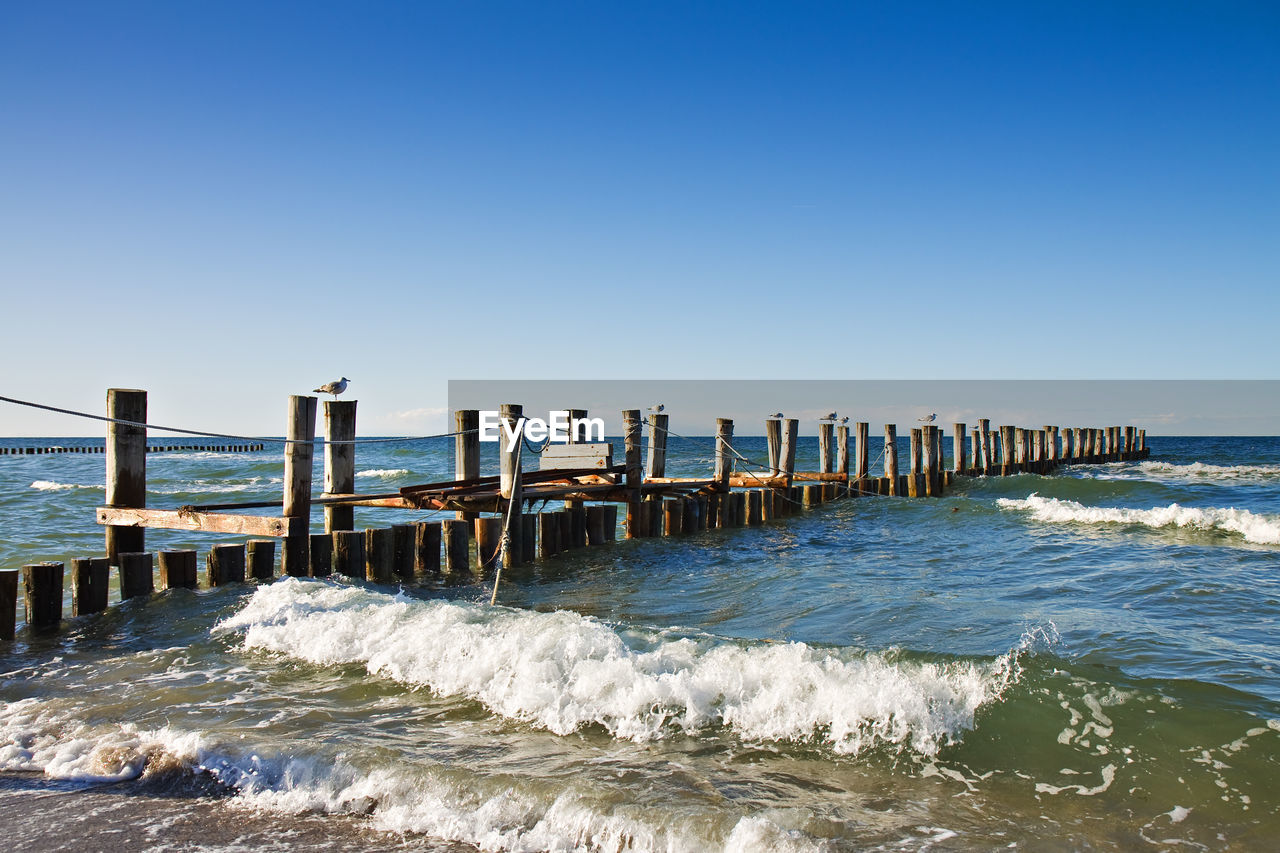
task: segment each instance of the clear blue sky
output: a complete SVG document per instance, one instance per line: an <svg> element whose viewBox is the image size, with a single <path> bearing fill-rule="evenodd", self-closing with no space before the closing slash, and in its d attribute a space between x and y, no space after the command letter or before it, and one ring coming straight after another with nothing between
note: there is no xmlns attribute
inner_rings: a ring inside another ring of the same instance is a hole
<svg viewBox="0 0 1280 853"><path fill-rule="evenodd" d="M945 3L32 2L0 1L0 394L101 411L106 386L148 388L154 421L238 431L280 433L286 396L346 374L361 405L361 432L425 432L442 425L448 378L1277 378L1280 325L1280 4L1215 2ZM0 434L93 434L100 429L1 406Z"/></svg>

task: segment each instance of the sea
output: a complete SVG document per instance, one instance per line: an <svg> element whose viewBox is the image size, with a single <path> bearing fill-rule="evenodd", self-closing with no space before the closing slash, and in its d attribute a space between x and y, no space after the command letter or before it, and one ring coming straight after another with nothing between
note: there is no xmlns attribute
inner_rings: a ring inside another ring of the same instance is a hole
<svg viewBox="0 0 1280 853"><path fill-rule="evenodd" d="M860 496L755 527L609 543L504 572L493 606L491 575L380 586L343 578L287 579L117 601L103 614L71 619L69 581L62 632L36 635L20 625L17 641L0 647L0 836L8 850L429 850L433 851L1258 850L1280 846L1280 437L1152 437L1148 460L1061 469L1053 474L961 479L937 500ZM104 502L103 455L0 455L0 568L102 554L94 508ZM277 443L258 453L161 452L147 456L149 506L280 499L283 456ZM452 439L362 443L357 450L357 489L377 493L451 477ZM671 436L668 473L693 476L711 471L713 439ZM148 530L148 549L206 548L234 537ZM357 528L441 517L437 514L359 508ZM99 439L0 439L2 446L101 444ZM737 437L735 447L752 461L766 456L763 438ZM816 439L801 440L799 467L816 468Z"/></svg>

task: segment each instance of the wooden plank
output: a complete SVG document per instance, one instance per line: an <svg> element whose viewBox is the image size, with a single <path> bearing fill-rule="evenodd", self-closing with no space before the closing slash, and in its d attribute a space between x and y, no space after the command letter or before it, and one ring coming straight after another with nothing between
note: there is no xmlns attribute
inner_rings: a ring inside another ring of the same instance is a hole
<svg viewBox="0 0 1280 853"><path fill-rule="evenodd" d="M614 467L612 456L612 445L606 441L601 443L550 444L543 451L539 458L539 470L546 471L574 470L589 471L610 470ZM665 429L661 432L665 439ZM650 465L654 464L651 457Z"/></svg>
<svg viewBox="0 0 1280 853"><path fill-rule="evenodd" d="M143 527L260 536L283 537L289 535L291 529L304 534L306 530L306 520L276 517L194 512L178 510L143 509L98 507L96 511L97 524L133 527Z"/></svg>

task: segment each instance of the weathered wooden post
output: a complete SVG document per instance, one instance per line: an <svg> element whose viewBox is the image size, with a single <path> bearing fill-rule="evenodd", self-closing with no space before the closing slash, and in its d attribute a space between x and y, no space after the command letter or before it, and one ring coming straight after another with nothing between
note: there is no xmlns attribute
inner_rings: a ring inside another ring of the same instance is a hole
<svg viewBox="0 0 1280 853"><path fill-rule="evenodd" d="M898 464L896 442L896 424L886 424L884 428L885 434L884 457L884 471L889 495L895 496L899 495L898 482Z"/></svg>
<svg viewBox="0 0 1280 853"><path fill-rule="evenodd" d="M246 554L244 545L230 544L219 544L211 547L206 557L208 586L214 587L245 581Z"/></svg>
<svg viewBox="0 0 1280 853"><path fill-rule="evenodd" d="M35 629L56 628L61 621L62 615L64 564L60 562L44 562L22 566L26 620L29 627Z"/></svg>
<svg viewBox="0 0 1280 853"><path fill-rule="evenodd" d="M850 431L847 425L842 424L836 428L836 472L844 478L841 488L847 493L850 488Z"/></svg>
<svg viewBox="0 0 1280 853"><path fill-rule="evenodd" d="M132 389L109 389L107 393L107 416L117 421L126 421L130 423L108 422L106 434L106 467L105 500L107 506L114 508L142 508L146 506L146 445L147 391ZM106 527L106 552L111 565L119 565L119 554L143 552L145 548L145 528L111 525Z"/></svg>
<svg viewBox="0 0 1280 853"><path fill-rule="evenodd" d="M665 464L669 418L668 414L652 413L648 417L648 423L650 434L646 466L646 477L650 479L654 478L665 477Z"/></svg>
<svg viewBox="0 0 1280 853"><path fill-rule="evenodd" d="M625 460L625 487L627 491L626 538L638 538L647 536L649 528L646 519L641 519L641 507L643 472L641 467L642 437L642 429L639 409L629 409L622 412Z"/></svg>
<svg viewBox="0 0 1280 853"><path fill-rule="evenodd" d="M477 567L481 571L495 567L498 563L499 553L501 551L504 523L502 518L481 516L475 520L475 528Z"/></svg>
<svg viewBox="0 0 1280 853"><path fill-rule="evenodd" d="M508 451L506 441L500 441L500 481L501 497L506 504L504 508L501 553L502 567L507 568L521 565L523 554L522 488L522 438ZM500 408L500 417L505 425L503 434L516 434L524 417L521 404L503 404Z"/></svg>
<svg viewBox="0 0 1280 853"><path fill-rule="evenodd" d="M860 481L869 478L869 422L856 422L856 457L855 476Z"/></svg>
<svg viewBox="0 0 1280 853"><path fill-rule="evenodd" d="M1146 430L1144 428L1138 430L1138 443L1139 453L1146 457L1148 450L1146 444Z"/></svg>
<svg viewBox="0 0 1280 853"><path fill-rule="evenodd" d="M732 502L725 499L730 493L729 481L733 465L730 450L732 443L734 423L732 419L718 418L715 451L715 459L714 478L716 482L716 488L720 494L718 526L723 527L731 526L733 516Z"/></svg>
<svg viewBox="0 0 1280 853"><path fill-rule="evenodd" d="M333 533L317 533L311 535L309 547L309 573L311 577L329 577L333 571Z"/></svg>
<svg viewBox="0 0 1280 853"><path fill-rule="evenodd" d="M326 494L350 494L355 492L355 464L356 400L325 400L324 405L325 433L326 439L324 450L324 490ZM324 510L326 534L336 530L354 530L354 507L325 505Z"/></svg>
<svg viewBox="0 0 1280 853"><path fill-rule="evenodd" d="M0 571L0 641L11 641L15 638L16 626L16 612L19 572L15 570Z"/></svg>
<svg viewBox="0 0 1280 853"><path fill-rule="evenodd" d="M394 545L393 532L390 528L368 528L364 531L365 567L364 577L367 581L382 584L392 583L392 562Z"/></svg>
<svg viewBox="0 0 1280 853"><path fill-rule="evenodd" d="M154 559L152 553L136 553L122 552L119 556L119 575L121 596L122 600L152 594L154 590Z"/></svg>
<svg viewBox="0 0 1280 853"><path fill-rule="evenodd" d="M782 433L782 420L777 418L767 418L765 422L766 441L768 449L768 455L769 477L779 477L781 472L780 462Z"/></svg>
<svg viewBox="0 0 1280 853"><path fill-rule="evenodd" d="M952 426L954 431L953 440L953 449L954 461L953 470L958 474L966 473L968 466L966 441L967 427L966 423L956 423Z"/></svg>
<svg viewBox="0 0 1280 853"><path fill-rule="evenodd" d="M592 546L601 545L606 541L605 534L606 517L605 506L592 505L585 508L586 517L585 524L588 545Z"/></svg>
<svg viewBox="0 0 1280 853"><path fill-rule="evenodd" d="M414 551L413 572L416 577L439 577L441 570L441 557L442 529L441 522L419 522L414 525Z"/></svg>
<svg viewBox="0 0 1280 853"><path fill-rule="evenodd" d="M907 487L907 496L916 497L920 496L920 478L922 463L922 452L923 432L922 428L912 428L910 432L910 472Z"/></svg>
<svg viewBox="0 0 1280 853"><path fill-rule="evenodd" d="M79 616L103 611L107 608L108 598L110 565L108 558L81 558L72 560L72 616Z"/></svg>
<svg viewBox="0 0 1280 853"><path fill-rule="evenodd" d="M306 577L309 571L309 534L317 397L294 395L289 398L287 440L284 464L284 494L283 515L289 519L289 530L283 544L281 561L283 573L291 576Z"/></svg>
<svg viewBox="0 0 1280 853"><path fill-rule="evenodd" d="M159 585L161 590L185 588L194 590L198 585L198 559L196 550L161 550L158 555ZM105 589L101 596L105 608Z"/></svg>
<svg viewBox="0 0 1280 853"><path fill-rule="evenodd" d="M415 529L413 524L393 524L391 528L392 532L392 557L391 566L393 575L403 578L410 578L414 576L415 553Z"/></svg>
<svg viewBox="0 0 1280 853"><path fill-rule="evenodd" d="M550 512L539 512L538 517L538 559L547 559L559 553L559 518L558 513Z"/></svg>
<svg viewBox="0 0 1280 853"><path fill-rule="evenodd" d="M455 415L455 481L473 480L479 478L480 462L479 410L456 410ZM472 522L477 518L477 513L458 510L455 515L455 519ZM471 524L467 524L462 528L469 537Z"/></svg>
<svg viewBox="0 0 1280 853"><path fill-rule="evenodd" d="M254 539L247 542L247 554L248 576L256 580L273 580L275 571L275 541L271 539ZM301 576L306 576L310 574L309 557L310 543L308 540L308 571Z"/></svg>
<svg viewBox="0 0 1280 853"><path fill-rule="evenodd" d="M459 519L447 519L442 522L442 536L444 541L445 557L445 573L452 577L457 577L469 571L469 548L470 534L468 530L469 522Z"/></svg>
<svg viewBox="0 0 1280 853"><path fill-rule="evenodd" d="M792 479L795 472L795 464L798 442L798 419L789 418L782 422L780 457L781 470L780 474L785 477L788 486L792 483Z"/></svg>
<svg viewBox="0 0 1280 853"><path fill-rule="evenodd" d="M832 457L834 430L834 423L826 420L820 420L818 424L819 468L819 473L825 474L833 472Z"/></svg>
<svg viewBox="0 0 1280 853"><path fill-rule="evenodd" d="M363 531L333 531L333 569L341 575L354 578L363 578L365 574L365 535ZM466 540L464 536L464 545Z"/></svg>
<svg viewBox="0 0 1280 853"><path fill-rule="evenodd" d="M1001 445L1001 476L1008 476L1017 472L1015 457L1014 438L1014 427L1009 425L1001 425L999 429Z"/></svg>

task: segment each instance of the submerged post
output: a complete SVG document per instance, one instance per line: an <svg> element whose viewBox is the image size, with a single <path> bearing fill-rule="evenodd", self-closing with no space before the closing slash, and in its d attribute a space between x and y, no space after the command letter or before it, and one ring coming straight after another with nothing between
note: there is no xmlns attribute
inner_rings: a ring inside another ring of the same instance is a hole
<svg viewBox="0 0 1280 853"><path fill-rule="evenodd" d="M287 437L289 441L285 446L283 515L289 519L290 526L282 551L282 574L304 578L309 572L309 528L317 397L293 395L289 398Z"/></svg>
<svg viewBox="0 0 1280 853"><path fill-rule="evenodd" d="M325 468L324 479L324 491L329 494L354 494L355 458L355 444L356 400L326 400L324 404L325 432L326 438L324 453ZM324 510L326 534L337 530L354 530L354 506L331 506L325 505Z"/></svg>
<svg viewBox="0 0 1280 853"><path fill-rule="evenodd" d="M107 506L114 508L142 508L146 506L146 442L147 392L142 390L122 389L109 389L107 393L107 416L118 421L127 421L131 423L108 422L106 438L106 470L105 501ZM106 526L106 553L111 564L118 565L120 553L143 552L145 540L145 527Z"/></svg>
<svg viewBox="0 0 1280 853"><path fill-rule="evenodd" d="M63 597L64 564L60 562L43 562L35 564L24 565L22 569L26 618L29 628L36 629L55 628L61 622Z"/></svg>

